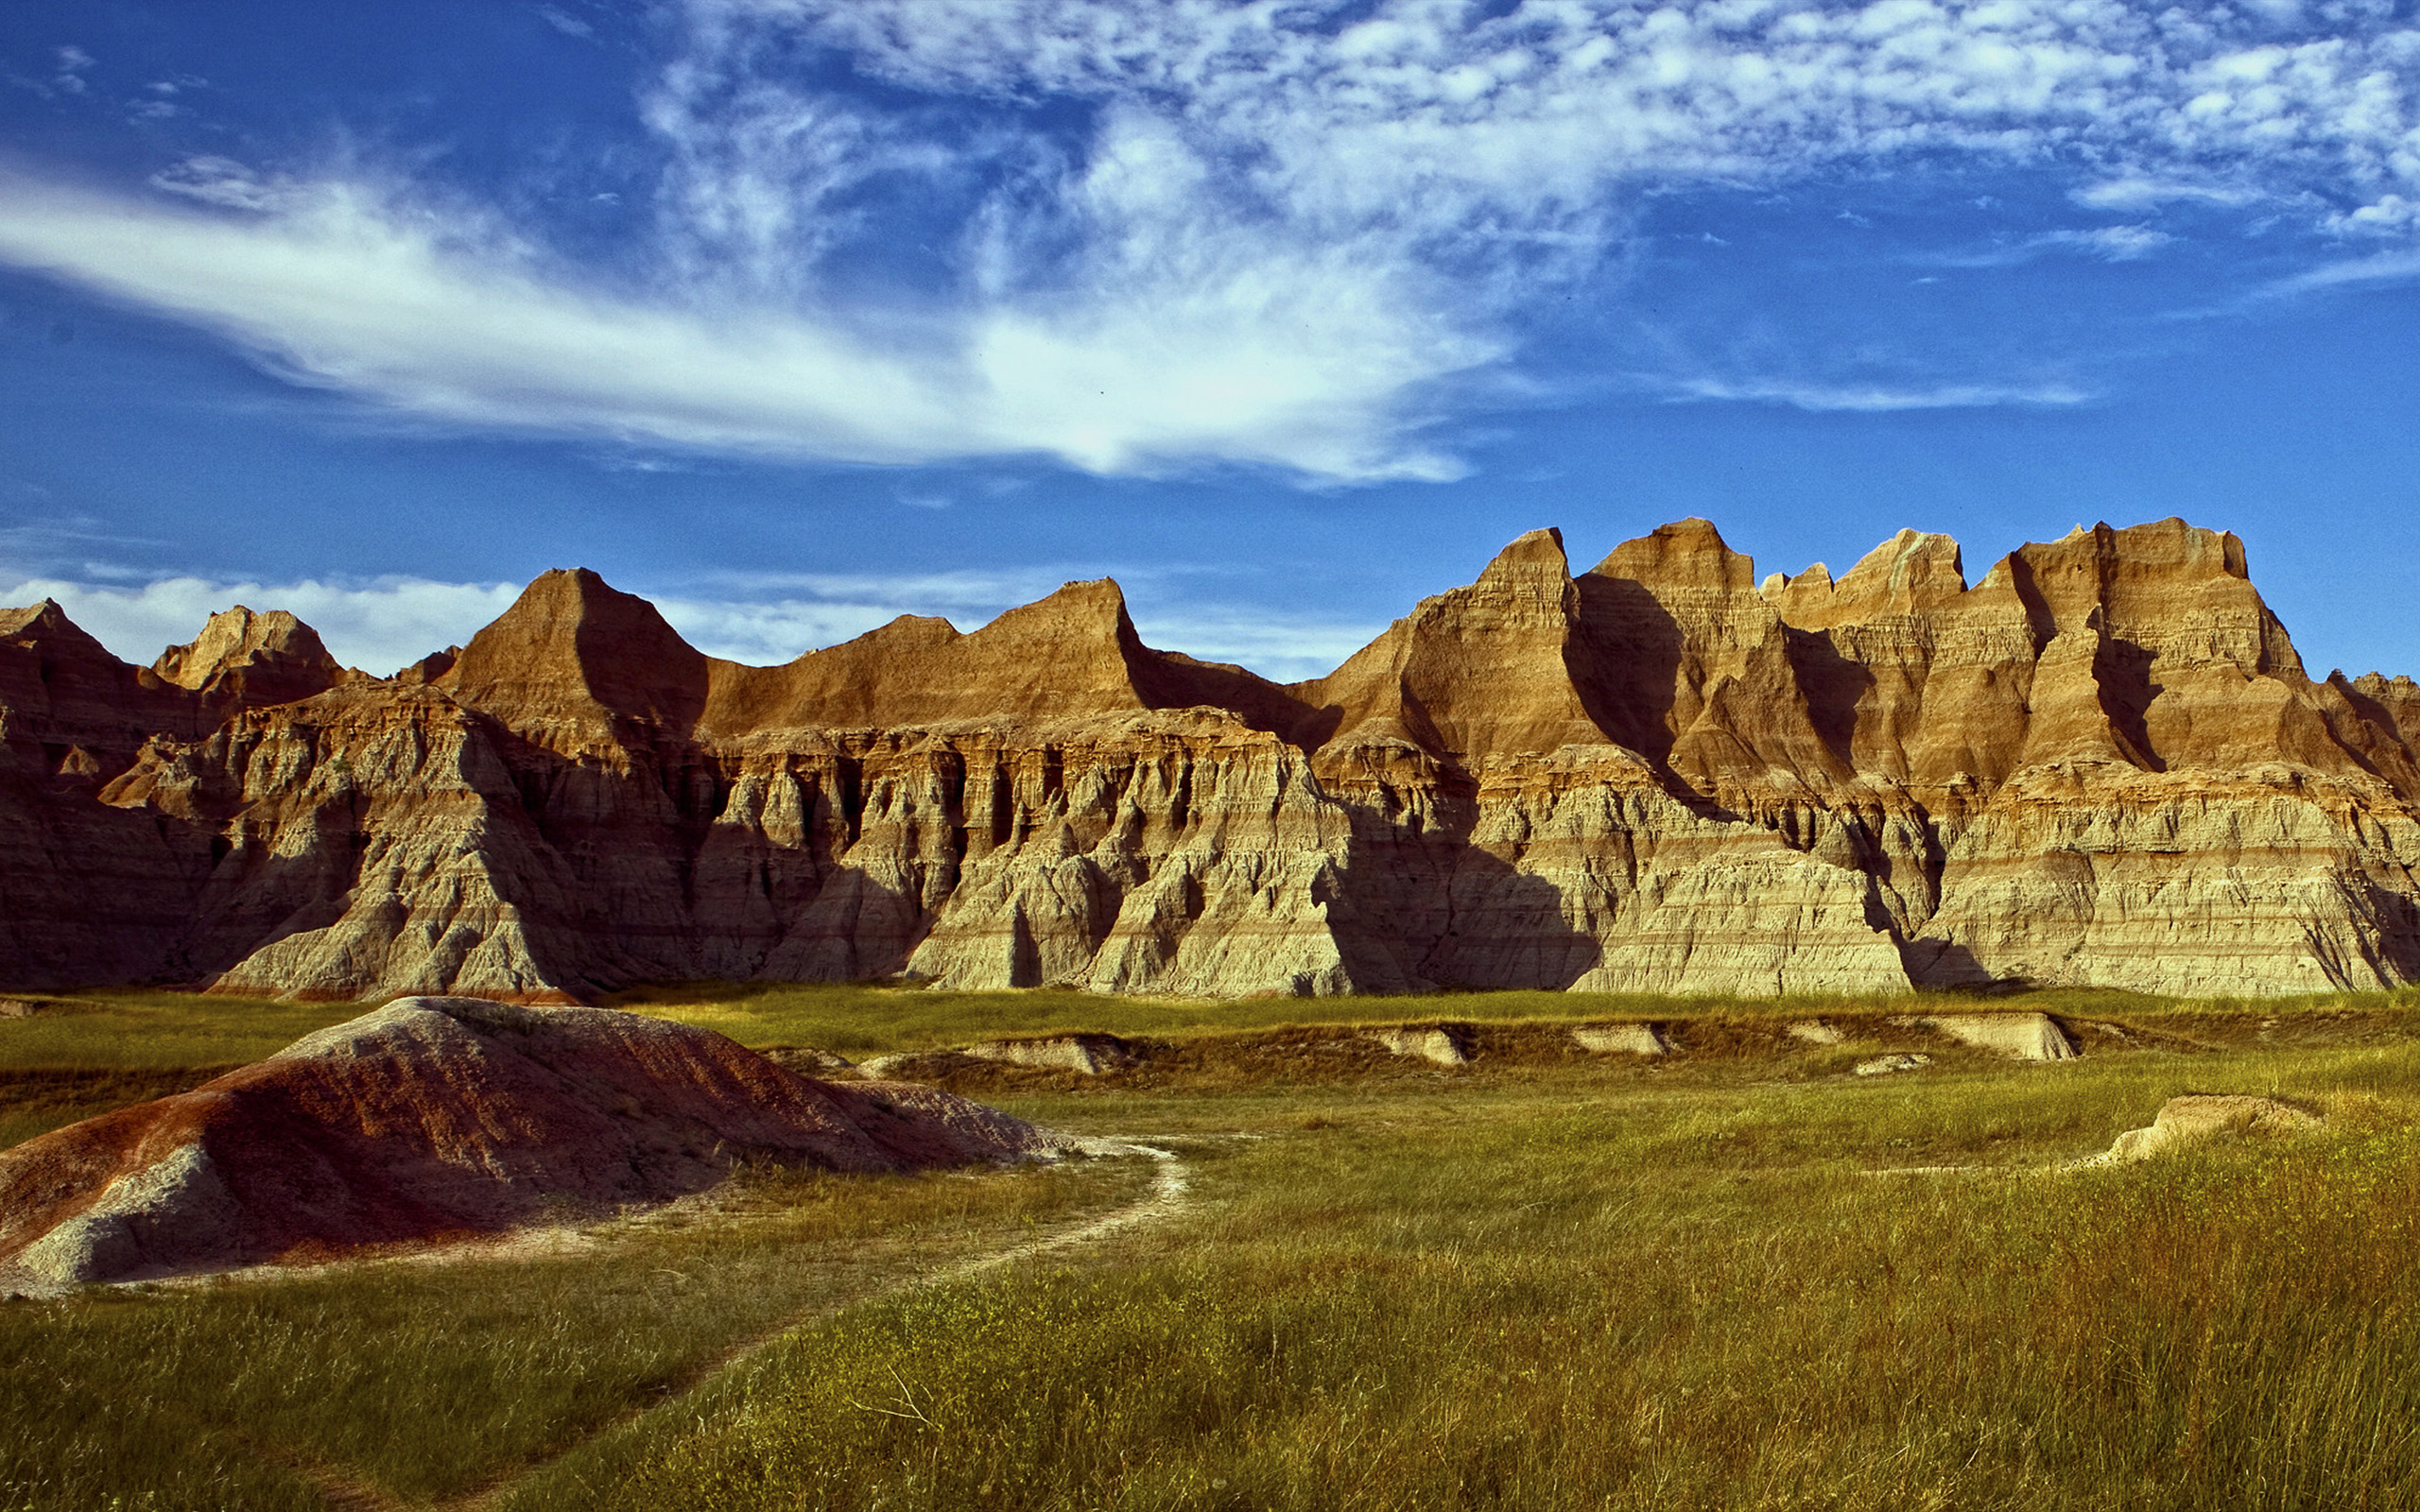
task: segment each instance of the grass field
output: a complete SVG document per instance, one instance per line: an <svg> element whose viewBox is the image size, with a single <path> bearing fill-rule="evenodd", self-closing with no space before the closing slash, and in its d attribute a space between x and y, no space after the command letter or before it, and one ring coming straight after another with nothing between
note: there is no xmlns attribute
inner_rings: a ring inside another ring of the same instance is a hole
<svg viewBox="0 0 2420 1512"><path fill-rule="evenodd" d="M2276 1000L2186 1001L2119 992L2044 990L2011 999L1927 994L1922 999L1822 996L1772 999L1679 999L1635 995L1520 991L1440 993L1410 997L1271 998L1221 1001L1115 997L1058 990L952 993L861 985L683 985L616 993L610 1005L708 1026L746 1044L812 1046L850 1056L929 1050L986 1036L1037 1036L1080 1032L1178 1037L1295 1025L1443 1020L1476 1022L1650 1019L1722 1014L1797 1019L1837 1011L1863 1013L2016 1006L2056 1014L2135 1017L2173 1013L2263 1017L2280 1011ZM2400 1011L2420 1007L2420 989L2399 993L2340 994L2294 1001L2293 1012Z"/></svg>
<svg viewBox="0 0 2420 1512"><path fill-rule="evenodd" d="M523 1508L2331 1507L2420 1506L2420 1010L2395 998L2222 1005L2038 995L2015 1002L2134 1026L2146 1045L2044 1066L1947 1056L1921 1074L1858 1078L1818 1052L1788 1064L1683 1056L1654 1073L1622 1059L1145 1091L1043 1080L1001 1090L1013 1110L1083 1131L1151 1136L1185 1164L1188 1205L1114 1239L910 1290L897 1283L1132 1201L1151 1175L1134 1162L876 1182L765 1175L730 1213L619 1226L573 1252L376 1266L0 1306L0 1509L488 1505ZM765 1044L815 1044L858 1054L1068 1029L1194 1037L1311 1019L1518 1021L1540 1010L1518 998L1193 1006L1025 995L906 1002L868 989L814 989L639 1005ZM159 1075L200 1068L243 1058L244 1005L209 1004L188 1022L147 1001L56 1018L38 1055L0 1022L0 1069ZM2322 1133L2212 1147L2132 1167L2062 1171L2183 1091L2275 1091L2329 1114ZM1557 1018L1682 1016L1705 1005L1548 1002ZM346 1010L282 1008L302 1030ZM114 1041L166 1023L149 1050Z"/></svg>

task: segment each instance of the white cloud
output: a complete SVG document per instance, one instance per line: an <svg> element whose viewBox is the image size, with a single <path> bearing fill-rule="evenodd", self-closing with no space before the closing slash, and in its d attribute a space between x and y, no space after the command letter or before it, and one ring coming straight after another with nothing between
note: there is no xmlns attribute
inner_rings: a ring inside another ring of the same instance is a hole
<svg viewBox="0 0 2420 1512"><path fill-rule="evenodd" d="M593 40L595 33L594 26L589 23L553 5L541 4L533 8L538 15L551 26L563 34L584 40Z"/></svg>
<svg viewBox="0 0 2420 1512"><path fill-rule="evenodd" d="M1067 307L999 305L961 319L844 318L777 307L700 309L595 286L542 263L493 227L403 208L361 187L331 185L270 194L254 179L184 164L177 192L264 213L239 221L24 180L0 184L0 259L196 321L255 350L296 380L376 398L410 412L469 425L520 427L760 455L894 464L1038 451L1104 473L1201 459L1272 464L1337 479L1445 475L1450 463L1395 441L1391 416L1408 379L1474 365L1491 353L1473 344L1426 337L1416 327L1443 322L1392 310L1342 254L1308 253Z"/></svg>
<svg viewBox="0 0 2420 1512"><path fill-rule="evenodd" d="M2057 407L2090 403L2095 397L2089 390L2059 383L2026 386L1981 385L1958 383L1923 386L1756 380L1691 379L1678 383L1674 399L1775 404L1815 412L1883 412L2011 405Z"/></svg>
<svg viewBox="0 0 2420 1512"><path fill-rule="evenodd" d="M338 661L382 676L450 644L459 644L508 608L520 592L520 585L451 583L391 576L354 586L307 579L275 586L255 581L225 582L182 576L127 588L53 576L0 577L0 604L22 606L54 598L73 620L123 660L147 666L168 645L190 642L212 613L241 604L257 610L288 610L314 627Z"/></svg>
<svg viewBox="0 0 2420 1512"><path fill-rule="evenodd" d="M211 614L240 603L257 610L289 610L318 631L338 661L382 676L447 645L460 645L511 606L525 585L388 577L366 582L217 580L187 576L125 585L94 580L124 576L124 570L88 562L71 576L0 572L0 606L24 606L50 598L120 659L147 666L168 645L190 642ZM1066 581L1070 569L1046 566L1008 571L890 575L733 575L708 590L647 595L687 642L712 656L762 666L863 634L903 614L941 615L970 630L1011 608L1044 597ZM1374 637L1379 627L1249 606L1174 601L1147 591L1148 608L1132 611L1146 643L1209 660L1238 662L1280 681L1322 675ZM0 530L0 547L54 551L64 541L99 541L73 530L41 526L33 532ZM1148 584L1153 572L1128 575Z"/></svg>
<svg viewBox="0 0 2420 1512"><path fill-rule="evenodd" d="M1182 651L1202 660L1235 662L1282 683L1324 677L1385 630L1385 625L1340 621L1254 607L1171 605L1133 613L1138 633L1150 646Z"/></svg>
<svg viewBox="0 0 2420 1512"><path fill-rule="evenodd" d="M2407 236L2420 227L2420 196L2410 198L2390 192L2375 201L2328 217L2326 224L2329 230L2347 236L2395 237Z"/></svg>
<svg viewBox="0 0 2420 1512"><path fill-rule="evenodd" d="M591 434L673 446L876 463L1033 453L1105 473L1209 462L1270 465L1334 481L1453 474L1425 432L1516 355L1523 322L1620 249L1641 194L1671 183L1778 184L1807 174L1953 160L2074 174L2079 202L2135 215L2170 204L2357 203L2345 226L2407 234L2391 208L2420 197L2420 31L2376 6L2316 11L2287 33L2274 16L2119 0L1682 0L1651 8L1623 0L688 0L686 43L641 102L663 156L652 243L616 265L648 271L610 283L550 258L492 211L342 173L264 175L221 159L190 159L152 181L221 215L21 180L0 187L0 258L213 328L299 379L456 423ZM898 234L882 211L908 203L942 217L924 284L850 295L834 267ZM2042 233L1996 255L2146 256L2172 233L2149 224ZM822 88L791 61L820 46L898 90L881 99Z"/></svg>
<svg viewBox="0 0 2420 1512"><path fill-rule="evenodd" d="M2332 263L2273 284L2262 292L2265 296L2275 297L2351 285L2405 282L2420 277L2420 251L2394 251Z"/></svg>
<svg viewBox="0 0 2420 1512"><path fill-rule="evenodd" d="M2241 188L2135 176L2096 181L2073 191L2071 197L2079 205L2125 213L2153 210L2177 201L2227 207L2236 207L2254 203L2264 198L2257 192Z"/></svg>
<svg viewBox="0 0 2420 1512"><path fill-rule="evenodd" d="M78 94L86 93L89 84L82 76L94 66L95 60L81 48L71 44L55 48L57 70L51 80L51 87L61 93Z"/></svg>
<svg viewBox="0 0 2420 1512"><path fill-rule="evenodd" d="M242 163L216 155L191 156L152 175L147 181L154 188L205 203L232 209L262 213L299 207L305 197L291 181L263 178Z"/></svg>
<svg viewBox="0 0 2420 1512"><path fill-rule="evenodd" d="M2044 233L2037 240L2046 247L2076 249L2112 262L2136 261L2175 240L2172 235L2140 225L2096 228L2083 231L2059 231Z"/></svg>
<svg viewBox="0 0 2420 1512"><path fill-rule="evenodd" d="M2137 262L2176 240L2173 235L2141 225L2083 229L2063 229L2035 233L1978 251L1927 254L1910 260L1927 266L1982 268L2019 266L2048 255L2063 253L2089 256L2107 262Z"/></svg>

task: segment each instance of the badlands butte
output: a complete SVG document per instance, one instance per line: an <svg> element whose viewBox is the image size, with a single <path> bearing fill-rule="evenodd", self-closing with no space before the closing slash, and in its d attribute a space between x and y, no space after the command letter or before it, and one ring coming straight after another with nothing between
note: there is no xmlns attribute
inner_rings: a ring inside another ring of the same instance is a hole
<svg viewBox="0 0 2420 1512"><path fill-rule="evenodd" d="M469 644L380 679L342 668L291 614L231 610L147 669L121 662L50 603L0 612L0 982L33 988L158 982L310 998L442 994L561 1003L647 981L905 979L958 989L1063 985L1105 992L1223 996L1508 988L1747 996L2035 983L2204 995L2388 988L2420 979L2420 689L2406 678L2312 679L2251 582L2238 539L2173 520L2023 546L1969 584L1951 539L1904 530L1846 571L1763 578L1703 520L1664 525L1575 576L1555 530L1515 540L1470 585L1427 599L1324 679L1288 685L1141 644L1114 581L1077 582L969 633L917 616L770 668L703 656L647 604L584 571L548 572Z"/></svg>

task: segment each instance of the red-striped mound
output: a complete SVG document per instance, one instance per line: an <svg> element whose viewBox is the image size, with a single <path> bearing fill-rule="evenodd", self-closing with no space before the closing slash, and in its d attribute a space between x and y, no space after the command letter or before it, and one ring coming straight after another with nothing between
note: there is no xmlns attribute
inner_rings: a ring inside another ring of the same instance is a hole
<svg viewBox="0 0 2420 1512"><path fill-rule="evenodd" d="M185 1093L113 1111L0 1152L0 1283L24 1289L214 1270L376 1245L496 1232L533 1221L653 1203L713 1187L741 1160L765 1159L850 1172L897 1171L1035 1157L1072 1147L1067 1139L934 1089L889 1083L829 1084L799 1075L711 1031L601 1008L534 1009L471 998L405 998Z"/></svg>

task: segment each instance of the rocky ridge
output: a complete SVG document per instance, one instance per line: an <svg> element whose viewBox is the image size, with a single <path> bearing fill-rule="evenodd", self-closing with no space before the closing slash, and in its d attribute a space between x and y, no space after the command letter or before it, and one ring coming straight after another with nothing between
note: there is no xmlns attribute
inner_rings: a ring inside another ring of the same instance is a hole
<svg viewBox="0 0 2420 1512"><path fill-rule="evenodd" d="M549 572L470 644L380 680L344 672L292 616L231 610L147 670L120 663L50 604L0 613L0 983L29 988L139 980L334 997L453 992L566 1002L642 980L910 978L965 989L1043 985L1204 996L1502 988L1760 995L2019 982L2209 994L2390 987L2420 978L2420 689L2407 679L2309 677L2252 584L2237 538L2172 520L2021 547L1970 584L1949 538L1904 530L1845 572L1762 576L1703 520L1663 526L1575 575L1554 530L1514 541L1469 586L1429 598L1327 677L1289 686L1142 644L1114 582L1076 583L972 632L914 616L775 668L727 663L690 648L649 605L584 572Z"/></svg>

